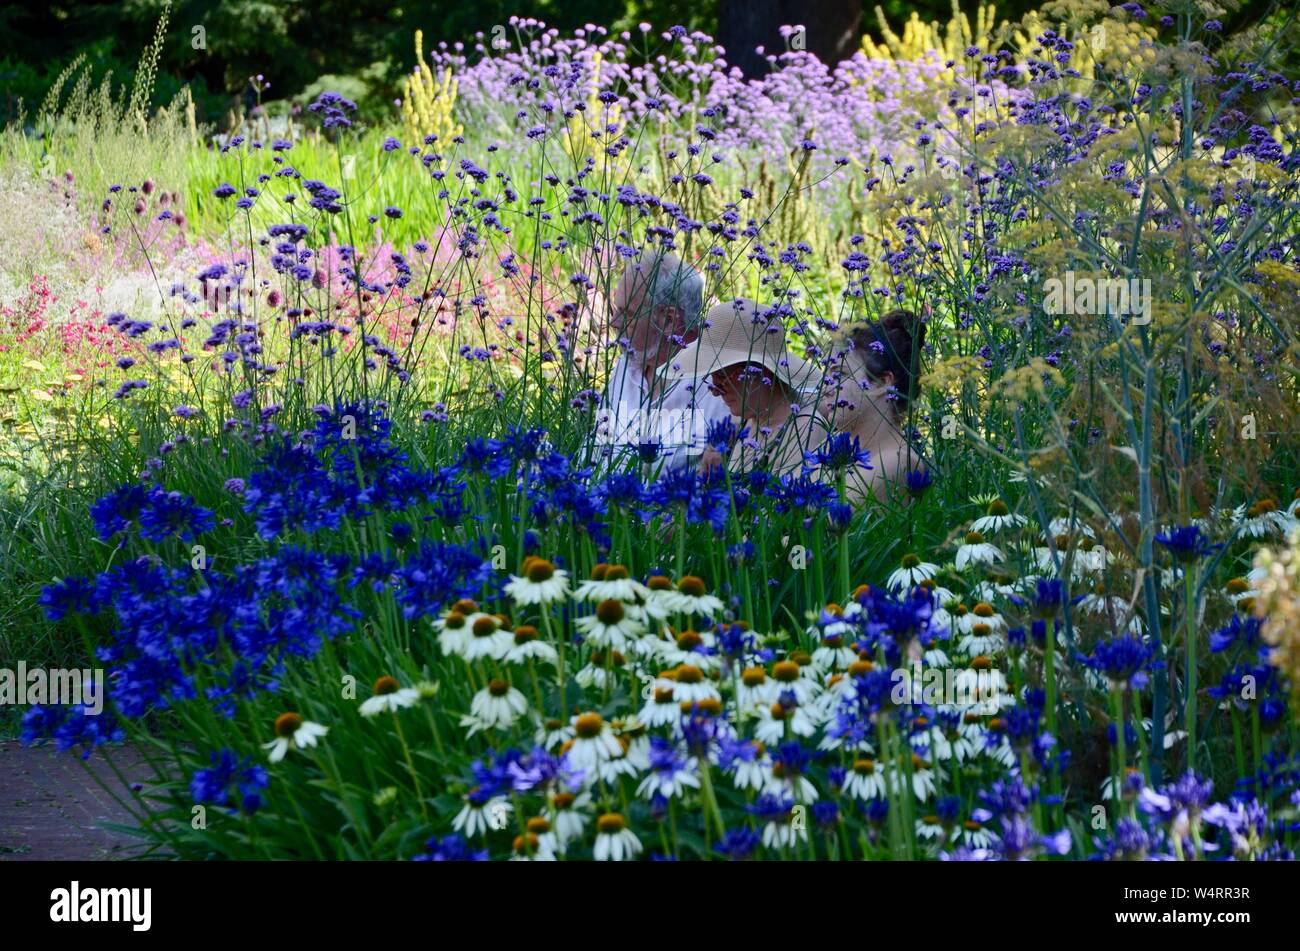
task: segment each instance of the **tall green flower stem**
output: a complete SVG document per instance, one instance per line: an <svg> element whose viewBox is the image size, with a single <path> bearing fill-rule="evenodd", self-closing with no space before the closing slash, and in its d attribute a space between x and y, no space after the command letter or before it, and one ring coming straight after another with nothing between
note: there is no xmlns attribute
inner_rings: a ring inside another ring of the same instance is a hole
<svg viewBox="0 0 1300 951"><path fill-rule="evenodd" d="M709 820L711 819L716 827L719 839L725 838L726 832L712 781L710 766L706 750L700 757L700 767L701 789L706 813L705 832L706 848L709 844Z"/></svg>
<svg viewBox="0 0 1300 951"><path fill-rule="evenodd" d="M424 797L417 770L414 765L409 746L402 730L398 713L394 710L392 714L397 735L403 750L406 764L410 774L415 792L420 805L421 816L427 823L428 817L427 804Z"/></svg>
<svg viewBox="0 0 1300 951"><path fill-rule="evenodd" d="M1195 769L1197 733L1197 650L1196 613L1196 584L1190 563L1183 566L1184 578L1186 625L1185 718L1185 729L1187 734L1188 768Z"/></svg>
<svg viewBox="0 0 1300 951"><path fill-rule="evenodd" d="M1127 755L1126 748L1123 692L1121 686L1113 684L1110 691L1111 719L1116 731L1116 739L1113 763L1111 794L1114 807L1114 816L1117 820L1121 817L1123 808L1123 785Z"/></svg>
<svg viewBox="0 0 1300 951"><path fill-rule="evenodd" d="M565 666L565 643L563 637L557 637L552 630L552 623L549 610L544 607L541 613L542 622L547 639L554 644L557 650L557 671L556 675L557 689L560 696L562 719L567 722L568 718Z"/></svg>
<svg viewBox="0 0 1300 951"><path fill-rule="evenodd" d="M840 532L838 540L839 572L839 597L847 599L851 593L848 528L847 524ZM837 475L837 493L841 503L847 503L846 482L846 475L842 469Z"/></svg>

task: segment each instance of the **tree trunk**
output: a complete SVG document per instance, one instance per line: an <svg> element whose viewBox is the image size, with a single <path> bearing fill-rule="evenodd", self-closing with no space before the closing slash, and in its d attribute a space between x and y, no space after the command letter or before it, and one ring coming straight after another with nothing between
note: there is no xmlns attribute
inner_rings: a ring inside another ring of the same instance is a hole
<svg viewBox="0 0 1300 951"><path fill-rule="evenodd" d="M719 0L718 42L726 49L728 63L740 68L747 78L763 76L770 70L765 56L786 50L786 41L780 36L779 27L785 25L805 27L804 48L831 66L852 55L860 46L863 13L861 0ZM791 37L791 48L798 48L799 37ZM763 55L756 52L759 46L764 48Z"/></svg>

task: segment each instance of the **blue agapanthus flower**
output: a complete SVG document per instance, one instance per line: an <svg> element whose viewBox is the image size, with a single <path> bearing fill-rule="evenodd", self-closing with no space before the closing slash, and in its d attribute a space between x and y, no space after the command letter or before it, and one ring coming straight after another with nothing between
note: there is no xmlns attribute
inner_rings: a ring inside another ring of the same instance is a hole
<svg viewBox="0 0 1300 951"><path fill-rule="evenodd" d="M489 861L489 853L487 849L475 850L458 834L454 833L442 838L432 837L426 843L426 851L413 857L413 861L458 862L472 861L479 862Z"/></svg>
<svg viewBox="0 0 1300 951"><path fill-rule="evenodd" d="M732 860L742 860L748 858L755 850L761 842L761 836L757 831L744 827L738 827L727 830L724 836L714 846L714 850Z"/></svg>
<svg viewBox="0 0 1300 951"><path fill-rule="evenodd" d="M1156 535L1155 540L1167 548L1176 562L1189 563L1212 554L1223 546L1219 544L1211 543L1200 526L1194 525L1177 526Z"/></svg>
<svg viewBox="0 0 1300 951"><path fill-rule="evenodd" d="M80 749L82 759L87 759L95 748L110 742L118 742L124 739L125 734L113 713L107 709L93 714L83 704L67 706L33 706L23 715L21 739L26 746L52 739L59 751Z"/></svg>
<svg viewBox="0 0 1300 951"><path fill-rule="evenodd" d="M834 433L828 437L818 449L804 454L805 465L835 472L844 471L853 468L871 469L869 451L861 447L859 437L846 433Z"/></svg>
<svg viewBox="0 0 1300 951"><path fill-rule="evenodd" d="M406 618L411 619L436 614L449 602L462 598L479 597L484 586L494 574L491 562L475 551L453 543L424 540L394 574L400 585L398 599Z"/></svg>
<svg viewBox="0 0 1300 951"><path fill-rule="evenodd" d="M191 778L190 789L193 800L197 803L230 806L232 812L237 808L249 814L256 812L263 804L263 792L269 785L269 775L264 767L255 763L248 757L240 758L229 748L210 753L211 768L197 770ZM238 803L233 802L237 793Z"/></svg>
<svg viewBox="0 0 1300 951"><path fill-rule="evenodd" d="M1148 680L1146 672L1151 666L1153 650L1141 637L1131 634L1121 636L1101 641L1095 646L1091 655L1081 659L1087 666L1104 674L1109 681L1115 684L1128 684L1139 691L1144 688Z"/></svg>

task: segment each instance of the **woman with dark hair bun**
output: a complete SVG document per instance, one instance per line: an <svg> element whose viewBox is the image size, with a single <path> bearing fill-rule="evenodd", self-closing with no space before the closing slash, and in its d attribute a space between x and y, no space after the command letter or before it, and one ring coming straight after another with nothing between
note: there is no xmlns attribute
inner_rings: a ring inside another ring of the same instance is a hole
<svg viewBox="0 0 1300 951"><path fill-rule="evenodd" d="M920 458L903 434L900 423L915 392L925 334L925 323L909 310L895 309L878 320L848 326L824 381L821 413L838 431L857 437L860 448L869 451L871 470L859 470L859 476L848 488L851 502L859 502L870 494L883 499L890 485L903 483Z"/></svg>

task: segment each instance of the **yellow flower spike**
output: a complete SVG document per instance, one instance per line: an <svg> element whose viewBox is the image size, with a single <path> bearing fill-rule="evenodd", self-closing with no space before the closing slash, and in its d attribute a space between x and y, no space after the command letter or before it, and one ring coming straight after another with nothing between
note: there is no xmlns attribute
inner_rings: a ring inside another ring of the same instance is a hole
<svg viewBox="0 0 1300 951"><path fill-rule="evenodd" d="M458 84L449 66L437 78L423 56L423 35L421 29L415 32L416 67L403 80L402 116L409 135L418 141L430 134L437 135L439 143L463 134L463 126L455 121L454 113L458 92Z"/></svg>

